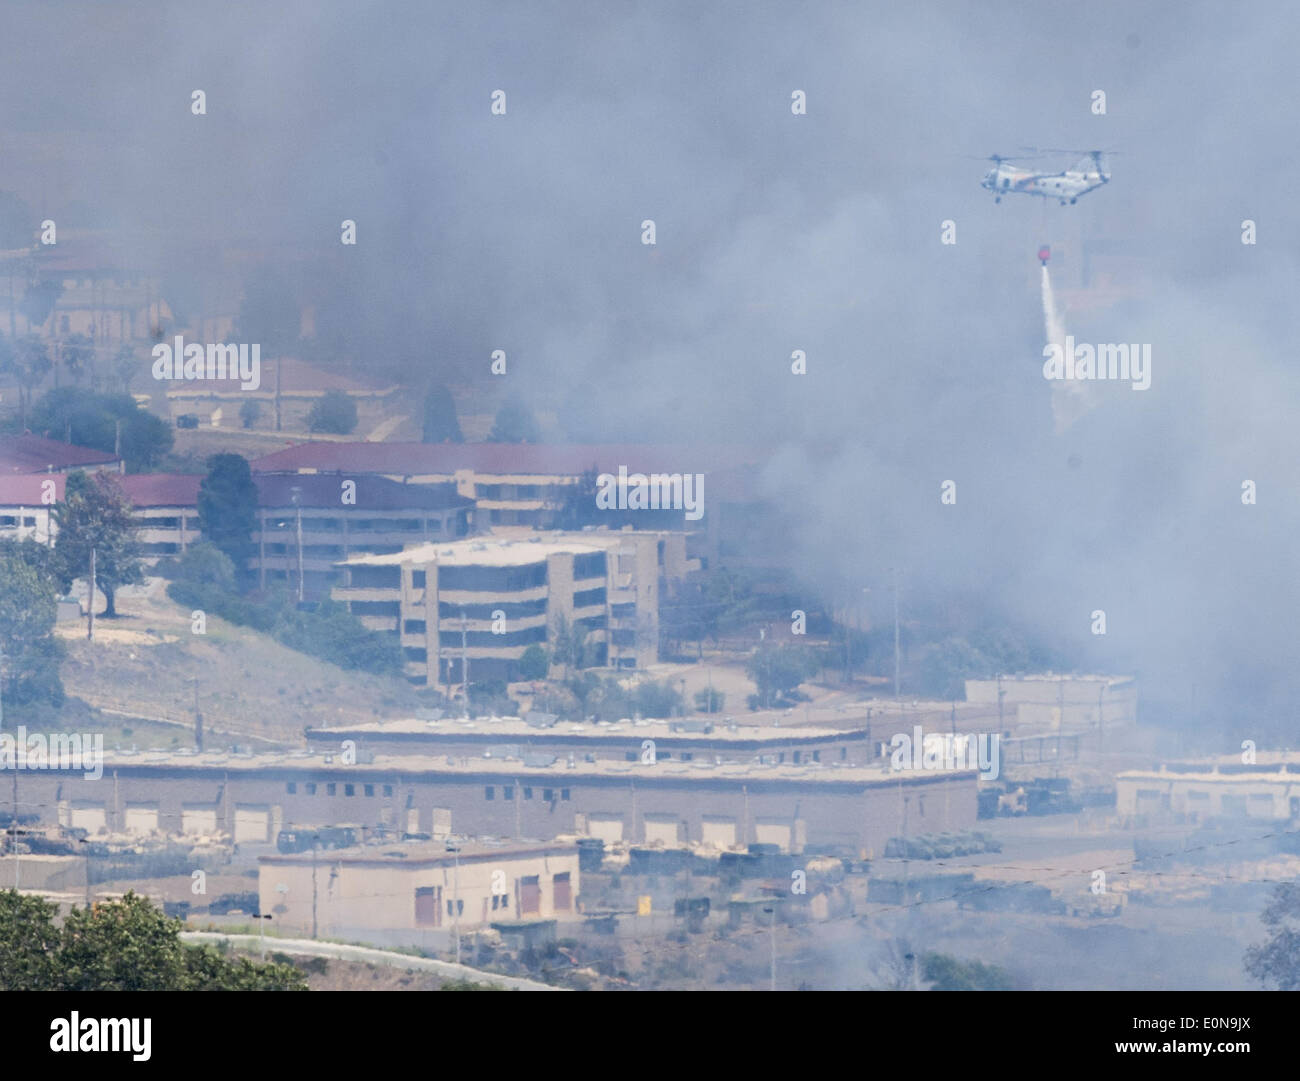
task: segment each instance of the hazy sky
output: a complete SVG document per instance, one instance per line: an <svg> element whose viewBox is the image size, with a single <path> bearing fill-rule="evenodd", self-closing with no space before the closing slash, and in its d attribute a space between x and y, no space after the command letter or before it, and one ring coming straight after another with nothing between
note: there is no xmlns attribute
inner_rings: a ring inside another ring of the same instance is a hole
<svg viewBox="0 0 1300 1081"><path fill-rule="evenodd" d="M113 226L133 255L154 259L181 237L309 254L308 270L344 274L353 315L418 386L433 369L486 385L491 350L508 351L508 385L542 407L567 403L592 437L762 442L775 453L765 484L803 525L795 548L824 583L864 582L885 598L886 566L900 565L908 592L966 597L1074 644L1095 669L1142 672L1149 692L1192 714L1292 733L1299 582L1293 548L1300 522L1295 335L1297 20L1290 4L514 4L314 3L299 4L7 4L0 36L0 183L55 220ZM1136 257L1144 285L1110 308L1065 314L1079 341L1151 343L1152 389L1104 386L1099 407L1062 436L1053 431L1034 252L1039 242L1069 246L1073 223L1107 249ZM1010 197L998 207L979 186L983 155L1025 146L1114 148L1112 184L1069 207ZM339 248L341 219L358 221L358 248ZM958 506L940 506L939 483L957 481ZM790 375L791 350L807 351L808 375ZM1093 609L1107 611L1108 635L1088 633ZM1258 482L1258 506L1241 505L1242 480ZM1239 243L1244 218L1258 222L1258 245ZM939 244L942 220L957 222L957 245ZM640 222L655 220L658 245L640 244ZM190 114L193 89L207 92L207 116ZM807 92L807 116L791 115L792 90ZM495 89L507 91L507 115L489 114ZM1089 111L1092 90L1106 90L1106 116Z"/></svg>

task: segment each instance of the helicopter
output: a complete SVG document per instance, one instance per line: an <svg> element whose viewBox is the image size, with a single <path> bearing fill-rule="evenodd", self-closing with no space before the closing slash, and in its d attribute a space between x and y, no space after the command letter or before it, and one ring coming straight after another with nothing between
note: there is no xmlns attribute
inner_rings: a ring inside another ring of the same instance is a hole
<svg viewBox="0 0 1300 1081"><path fill-rule="evenodd" d="M995 203L1000 203L1004 194L1018 193L1059 199L1060 205L1075 204L1079 197L1108 183L1111 177L1102 160L1103 151L1046 150L1045 153L1079 153L1083 155L1072 167L1060 172L1035 172L1014 164L1014 159L995 154L985 159L994 163L982 179L981 186L995 194ZM1024 148L1036 152L1036 148Z"/></svg>

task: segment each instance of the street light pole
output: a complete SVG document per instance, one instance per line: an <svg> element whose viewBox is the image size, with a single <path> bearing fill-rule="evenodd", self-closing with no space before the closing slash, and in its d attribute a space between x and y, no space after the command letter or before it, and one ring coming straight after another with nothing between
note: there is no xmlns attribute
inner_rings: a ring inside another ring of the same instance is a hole
<svg viewBox="0 0 1300 1081"><path fill-rule="evenodd" d="M459 920L460 910L458 884L459 856L460 847L449 843L446 848L454 854L453 893L453 927L455 947L455 959L458 966L461 961L461 943L459 927Z"/></svg>
<svg viewBox="0 0 1300 1081"><path fill-rule="evenodd" d="M300 606L304 599L304 591L303 542L301 508L301 488L294 485L291 489L291 500L296 512L296 531L298 580L297 599Z"/></svg>
<svg viewBox="0 0 1300 1081"><path fill-rule="evenodd" d="M774 992L776 989L776 953L775 922L776 908L774 906L764 909L765 913L770 913L771 917L770 924L770 942L771 946L770 961L770 990Z"/></svg>

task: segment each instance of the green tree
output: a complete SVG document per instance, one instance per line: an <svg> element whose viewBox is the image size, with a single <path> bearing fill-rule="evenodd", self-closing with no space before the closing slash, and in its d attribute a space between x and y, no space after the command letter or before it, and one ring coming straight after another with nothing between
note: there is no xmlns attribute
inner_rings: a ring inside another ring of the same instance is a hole
<svg viewBox="0 0 1300 1081"><path fill-rule="evenodd" d="M37 335L29 334L13 343L0 357L4 365L4 373L13 376L19 386L20 425L25 429L33 390L48 374L52 365L47 346Z"/></svg>
<svg viewBox="0 0 1300 1081"><path fill-rule="evenodd" d="M134 347L124 343L119 348L110 362L110 388L125 395L130 393L130 385L139 372L141 366Z"/></svg>
<svg viewBox="0 0 1300 1081"><path fill-rule="evenodd" d="M600 524L608 518L609 512L601 510L596 503L598 484L598 470L593 466L583 472L576 481L566 487L561 508L557 516L556 527L565 530L579 530L586 525Z"/></svg>
<svg viewBox="0 0 1300 1081"><path fill-rule="evenodd" d="M723 710L725 701L725 693L715 689L711 690L706 688L695 693L694 698L696 709L701 712L710 713L718 713Z"/></svg>
<svg viewBox="0 0 1300 1081"><path fill-rule="evenodd" d="M293 965L256 963L243 958L229 959L211 947L191 947L180 940L182 922L168 917L147 899L130 892L118 900L73 910L58 927L56 904L7 890L0 892L0 989L15 991L161 991L220 990L306 990L306 982Z"/></svg>
<svg viewBox="0 0 1300 1081"><path fill-rule="evenodd" d="M236 589L236 571L233 563L227 555L209 541L201 541L188 547L178 561L177 580L193 585L210 588L230 593Z"/></svg>
<svg viewBox="0 0 1300 1081"><path fill-rule="evenodd" d="M93 342L84 334L78 333L70 336L58 345L60 366L76 383L93 364L95 356ZM59 375L56 369L56 381Z"/></svg>
<svg viewBox="0 0 1300 1081"><path fill-rule="evenodd" d="M41 279L28 286L21 303L22 312L28 322L29 327L43 326L49 319L63 291L62 279Z"/></svg>
<svg viewBox="0 0 1300 1081"><path fill-rule="evenodd" d="M254 427L261 414L261 405L257 400L249 398L242 403L239 410L239 418L243 428L249 429Z"/></svg>
<svg viewBox="0 0 1300 1081"><path fill-rule="evenodd" d="M358 420L358 412L354 400L347 394L340 390L334 389L327 392L313 404L307 418L309 431L343 435L351 433L356 427Z"/></svg>
<svg viewBox="0 0 1300 1081"><path fill-rule="evenodd" d="M33 430L83 446L111 453L119 449L130 471L137 471L154 466L171 449L174 439L172 432L164 421L137 406L133 398L125 394L105 394L74 386L52 388L37 401L32 409L31 421Z"/></svg>
<svg viewBox="0 0 1300 1081"><path fill-rule="evenodd" d="M521 679L528 680L542 680L546 678L549 670L550 659L548 653L541 645L534 643L525 649L518 663L518 668Z"/></svg>
<svg viewBox="0 0 1300 1081"><path fill-rule="evenodd" d="M4 652L0 665L0 692L7 707L44 702L56 707L63 703L63 689L59 676L59 664L65 652L63 643L54 636L57 609L55 576L51 567L48 550L31 542L0 544L0 651Z"/></svg>
<svg viewBox="0 0 1300 1081"><path fill-rule="evenodd" d="M532 412L517 395L511 395L498 411L489 438L492 442L517 443L537 443L539 439L539 428Z"/></svg>
<svg viewBox="0 0 1300 1081"><path fill-rule="evenodd" d="M999 967L978 962L965 962L950 956L932 952L922 956L922 969L925 980L932 983L931 991L1007 991L1015 989L1013 980L1009 973Z"/></svg>
<svg viewBox="0 0 1300 1081"><path fill-rule="evenodd" d="M639 682L632 694L632 704L635 711L643 717L654 718L666 718L676 715L681 711L683 704L681 693L668 682Z"/></svg>
<svg viewBox="0 0 1300 1081"><path fill-rule="evenodd" d="M429 388L424 398L423 411L422 443L436 443L447 442L460 443L464 441L451 394L444 384L435 384Z"/></svg>
<svg viewBox="0 0 1300 1081"><path fill-rule="evenodd" d="M64 589L76 578L89 579L91 551L95 552L96 586L106 597L105 617L116 617L115 595L120 586L138 584L144 580L139 546L130 502L111 474L100 472L90 476L78 471L69 475L65 488L65 498L53 508L58 525L55 551Z"/></svg>
<svg viewBox="0 0 1300 1081"><path fill-rule="evenodd" d="M801 645L764 643L757 648L747 662L746 671L757 687L760 700L766 706L780 704L792 697L800 684L818 671L817 659L808 648Z"/></svg>
<svg viewBox="0 0 1300 1081"><path fill-rule="evenodd" d="M312 611L300 611L295 607L286 606L272 632L284 645L324 660L343 668L392 675L400 674L403 664L401 650L396 637L370 631L341 604L325 599Z"/></svg>
<svg viewBox="0 0 1300 1081"><path fill-rule="evenodd" d="M253 550L252 535L256 524L258 495L247 460L238 454L222 453L208 458L208 472L200 484L197 500L197 509L200 529L204 537L228 556L240 576L245 575Z"/></svg>
<svg viewBox="0 0 1300 1081"><path fill-rule="evenodd" d="M1300 883L1285 882L1275 885L1260 919L1270 935L1263 944L1250 947L1245 954L1245 972L1265 985L1284 991L1300 991Z"/></svg>
<svg viewBox="0 0 1300 1081"><path fill-rule="evenodd" d="M60 935L54 921L56 906L39 897L23 895L12 889L0 891L0 991L10 992L54 988L59 978L56 963Z"/></svg>

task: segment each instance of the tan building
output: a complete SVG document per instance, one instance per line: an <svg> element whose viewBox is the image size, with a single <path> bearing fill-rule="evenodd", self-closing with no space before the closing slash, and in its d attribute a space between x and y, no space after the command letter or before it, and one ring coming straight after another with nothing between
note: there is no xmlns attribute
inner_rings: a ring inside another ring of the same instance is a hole
<svg viewBox="0 0 1300 1081"><path fill-rule="evenodd" d="M462 496L475 499L482 513L480 525L551 528L584 476L594 473L617 474L621 466L631 473L703 473L706 481L703 493L704 521L684 522L682 510L636 511L647 528L704 531L712 508L709 480L715 471L762 459L764 453L731 447L673 447L641 445L568 445L493 443L329 442L302 443L252 461L255 473L305 473L335 471L374 473L407 483L453 483Z"/></svg>
<svg viewBox="0 0 1300 1081"><path fill-rule="evenodd" d="M1240 755L1230 755L1193 762L1169 763L1156 770L1137 770L1122 772L1116 777L1118 815L1130 824L1179 818L1193 823L1216 818L1284 821L1300 819L1300 752L1259 752L1255 763L1243 763Z"/></svg>
<svg viewBox="0 0 1300 1081"><path fill-rule="evenodd" d="M277 926L289 932L322 937L443 946L458 927L462 932L496 923L536 920L572 921L579 918L579 853L573 844L529 845L458 843L453 853L445 842L378 845L312 853L267 855L259 860L260 911L272 914Z"/></svg>
<svg viewBox="0 0 1300 1081"><path fill-rule="evenodd" d="M587 637L599 663L622 668L644 668L658 658L658 608L662 582L683 577L695 564L686 559L684 533L591 531L579 533L529 533L474 538L457 543L419 545L393 554L355 557L339 565L344 580L331 594L372 630L400 633L408 677L422 683L463 682L466 661L470 679L518 679L517 663L529 645L545 645L561 620Z"/></svg>
<svg viewBox="0 0 1300 1081"><path fill-rule="evenodd" d="M18 803L44 822L86 829L90 835L123 834L198 837L226 834L242 846L274 845L281 830L343 824L434 839L456 836L512 839L590 836L609 843L699 845L721 852L763 842L797 853L812 845L830 851L880 853L892 837L976 828L978 775L974 769L890 770L889 765L861 766L804 758L799 765L767 752L757 761L724 764L662 756L653 761L587 761L549 756L358 755L351 765L344 755L305 751L245 753L105 751L102 778L73 771L20 770Z"/></svg>
<svg viewBox="0 0 1300 1081"><path fill-rule="evenodd" d="M345 740L354 742L359 753L445 755L502 758L536 755L572 756L586 762L639 762L651 751L655 762L745 763L749 762L798 765L815 763L869 765L879 758L866 728L845 729L807 725L787 726L738 723L731 719L625 719L595 723L560 721L553 715L531 714L523 717L500 717L413 719L305 729L309 747L328 753L341 751Z"/></svg>
<svg viewBox="0 0 1300 1081"><path fill-rule="evenodd" d="M1133 727L1137 719L1137 686L1135 678L1098 675L1074 675L1045 673L965 681L966 703L1000 709L1005 719L1004 728L1015 726L1018 734L1085 733Z"/></svg>

